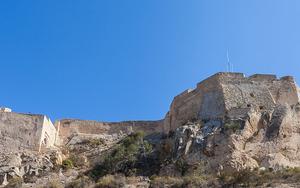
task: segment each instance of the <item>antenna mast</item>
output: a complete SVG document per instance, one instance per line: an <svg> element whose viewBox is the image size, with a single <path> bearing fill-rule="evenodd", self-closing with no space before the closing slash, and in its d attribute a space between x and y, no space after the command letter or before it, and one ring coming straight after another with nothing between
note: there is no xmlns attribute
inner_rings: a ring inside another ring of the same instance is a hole
<svg viewBox="0 0 300 188"><path fill-rule="evenodd" d="M229 56L229 51L227 48L227 71L229 72L233 72L233 64L231 64Z"/></svg>
<svg viewBox="0 0 300 188"><path fill-rule="evenodd" d="M226 53L227 59L227 72L230 72L231 67L230 66L229 53L228 48Z"/></svg>

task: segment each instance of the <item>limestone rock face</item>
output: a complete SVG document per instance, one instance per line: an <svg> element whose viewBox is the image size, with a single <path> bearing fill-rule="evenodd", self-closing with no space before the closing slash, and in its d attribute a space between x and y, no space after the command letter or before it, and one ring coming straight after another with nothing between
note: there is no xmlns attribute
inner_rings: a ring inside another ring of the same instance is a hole
<svg viewBox="0 0 300 188"><path fill-rule="evenodd" d="M45 153L40 153L29 151L24 150L22 151L17 151L9 153L0 153L0 164L1 162L0 171L0 185L6 185L10 179L17 178L22 178L23 180L30 181L31 178L36 178L49 172L53 170L54 166L61 164L62 160L62 155L60 151L56 150L48 151Z"/></svg>
<svg viewBox="0 0 300 188"><path fill-rule="evenodd" d="M300 141L300 126L299 105L292 106L288 105L279 105L270 110L264 110L250 109L245 117L238 119L226 118L223 123L213 121L198 123L190 123L176 129L175 132L175 139L174 152L177 158L185 158L191 165L200 161L205 162L207 171L219 172L222 171L230 172L263 167L267 169L270 168L276 170L288 167L300 167L300 161L299 151Z"/></svg>
<svg viewBox="0 0 300 188"><path fill-rule="evenodd" d="M104 152L108 150L128 135L124 133L120 134L101 134L95 135L97 134L87 134L79 133L71 135L69 140L66 144L65 147L67 147L69 151L76 155L76 158L83 159L82 162L87 161L85 162L86 164L88 160L90 164L91 165L96 165L99 161L99 156L101 156Z"/></svg>

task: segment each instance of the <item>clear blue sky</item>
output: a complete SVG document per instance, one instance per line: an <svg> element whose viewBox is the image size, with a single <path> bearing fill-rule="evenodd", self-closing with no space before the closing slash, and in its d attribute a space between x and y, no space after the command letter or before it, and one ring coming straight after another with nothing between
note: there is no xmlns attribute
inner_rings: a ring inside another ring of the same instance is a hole
<svg viewBox="0 0 300 188"><path fill-rule="evenodd" d="M193 0L67 0L11 0L0 2L0 47L1 81L0 104L11 107L15 111L47 114L52 120L64 118L76 118L106 121L160 119L164 117L174 96L186 89L194 87L196 83L214 73L226 70L226 52L229 48L230 61L234 64L234 70L249 75L255 73L271 73L279 75L294 75L300 82L300 0L294 0Z"/></svg>

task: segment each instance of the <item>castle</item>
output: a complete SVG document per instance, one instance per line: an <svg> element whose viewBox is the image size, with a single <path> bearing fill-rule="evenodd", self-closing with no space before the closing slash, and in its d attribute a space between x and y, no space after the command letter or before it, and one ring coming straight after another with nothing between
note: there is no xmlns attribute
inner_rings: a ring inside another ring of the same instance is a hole
<svg viewBox="0 0 300 188"><path fill-rule="evenodd" d="M246 115L251 108L257 108L262 110L266 110L276 105L295 105L299 103L300 99L300 91L293 77L287 76L277 79L276 75L261 74L257 74L247 77L241 73L225 73L221 72L216 74L197 84L197 88L187 90L175 97L171 105L170 110L166 116L164 123L164 131L167 132L175 129L190 120L196 119L200 119L206 122L222 122L226 116L230 116L232 118L239 118Z"/></svg>
<svg viewBox="0 0 300 188"><path fill-rule="evenodd" d="M225 117L238 118L245 116L251 108L266 110L279 104L291 106L300 103L300 91L293 77L287 76L278 79L275 75L257 74L246 78L243 73L226 73L222 72L216 74L197 84L197 88L187 90L174 98L169 111L164 119L157 121L137 121L117 122L113 123L67 119L58 121L53 124L49 118L44 115L24 114L12 112L9 108L0 108L0 127L1 133L9 136L12 138L20 140L20 147L30 148L39 151L66 143L72 134L78 133L81 134L116 134L123 132L137 131L142 130L149 134L155 132L163 132L167 133L183 125L188 121L195 119L199 119L203 120L208 124L221 124Z"/></svg>

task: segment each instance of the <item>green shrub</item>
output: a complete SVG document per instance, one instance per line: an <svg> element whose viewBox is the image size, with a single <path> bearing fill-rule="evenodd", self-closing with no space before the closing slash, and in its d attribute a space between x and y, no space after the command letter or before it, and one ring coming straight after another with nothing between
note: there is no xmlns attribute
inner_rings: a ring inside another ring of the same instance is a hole
<svg viewBox="0 0 300 188"><path fill-rule="evenodd" d="M92 147L97 147L101 145L104 145L105 143L105 141L101 138L97 139L92 139L88 141L88 144Z"/></svg>
<svg viewBox="0 0 300 188"><path fill-rule="evenodd" d="M135 175L139 171L137 166L141 162L141 159L147 156L152 150L152 146L148 142L144 141L144 132L138 132L128 136L125 138L107 154L103 157L102 162L93 169L90 173L91 177L98 179L98 178L108 174L123 173L126 175Z"/></svg>
<svg viewBox="0 0 300 188"><path fill-rule="evenodd" d="M296 174L300 174L300 167L295 167L293 168L285 168L284 171L285 173Z"/></svg>
<svg viewBox="0 0 300 188"><path fill-rule="evenodd" d="M189 168L189 166L187 162L182 159L180 159L176 161L175 164L176 170L178 170L181 174L183 177Z"/></svg>
<svg viewBox="0 0 300 188"><path fill-rule="evenodd" d="M64 170L70 169L74 167L73 162L73 161L69 159L65 159L67 160L62 161L62 165L63 169L66 169Z"/></svg>
<svg viewBox="0 0 300 188"><path fill-rule="evenodd" d="M86 166L88 165L87 160L83 155L73 155L75 154L71 155L70 156L68 160L71 161L73 166L76 167L81 167Z"/></svg>
<svg viewBox="0 0 300 188"><path fill-rule="evenodd" d="M144 140L144 145L145 153L148 154L152 152L153 151L153 147L152 146L149 142L145 141Z"/></svg>
<svg viewBox="0 0 300 188"><path fill-rule="evenodd" d="M224 127L225 130L231 130L235 133L237 131L241 129L241 124L239 122L235 122L231 121L233 122L227 123L225 124Z"/></svg>

